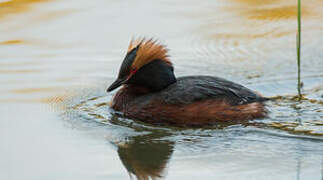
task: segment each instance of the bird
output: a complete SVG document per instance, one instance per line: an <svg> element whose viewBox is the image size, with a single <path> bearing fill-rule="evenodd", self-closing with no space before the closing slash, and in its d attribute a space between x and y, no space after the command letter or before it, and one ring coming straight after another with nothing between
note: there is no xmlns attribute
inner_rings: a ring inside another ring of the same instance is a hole
<svg viewBox="0 0 323 180"><path fill-rule="evenodd" d="M124 117L152 124L164 124L178 126L201 126L216 125L222 123L231 123L266 117L267 113L265 102L269 99L237 83L218 77L202 75L191 76L175 77L173 64L170 60L166 46L155 39L138 38L130 40L126 55L120 67L117 79L107 88L108 93L122 86L112 98L111 107L114 111L122 113Z"/></svg>

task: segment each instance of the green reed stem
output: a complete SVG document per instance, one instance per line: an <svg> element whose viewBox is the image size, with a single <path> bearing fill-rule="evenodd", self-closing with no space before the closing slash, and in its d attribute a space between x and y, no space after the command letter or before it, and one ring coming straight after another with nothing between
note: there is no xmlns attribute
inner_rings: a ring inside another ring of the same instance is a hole
<svg viewBox="0 0 323 180"><path fill-rule="evenodd" d="M298 100L301 100L302 96L301 91L301 66L300 68L301 62L301 0L298 0L298 16L297 14L298 21L298 25L297 42L297 60L298 76L298 83L297 87L298 93Z"/></svg>

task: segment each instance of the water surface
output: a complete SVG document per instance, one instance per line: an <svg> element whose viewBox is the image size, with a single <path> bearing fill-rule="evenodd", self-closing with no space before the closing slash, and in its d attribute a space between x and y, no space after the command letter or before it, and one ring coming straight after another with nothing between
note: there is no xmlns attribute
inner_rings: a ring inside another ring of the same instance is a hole
<svg viewBox="0 0 323 180"><path fill-rule="evenodd" d="M263 0L169 1L123 1L101 0L92 1L34 0L0 0L0 114L0 179L128 179L133 176L142 179L197 179L323 179L323 47L323 10L323 0L308 0L303 2L302 78L304 85L303 90L307 99L298 104L293 97L296 93L296 2L291 0ZM120 63L125 54L131 36L144 36L157 38L168 46L177 76L192 75L210 75L223 77L242 84L276 100L266 103L270 112L269 117L262 120L256 120L243 124L227 124L196 129L169 127L157 127L127 119L117 114L108 107L114 93L108 94L104 91L116 76Z"/></svg>

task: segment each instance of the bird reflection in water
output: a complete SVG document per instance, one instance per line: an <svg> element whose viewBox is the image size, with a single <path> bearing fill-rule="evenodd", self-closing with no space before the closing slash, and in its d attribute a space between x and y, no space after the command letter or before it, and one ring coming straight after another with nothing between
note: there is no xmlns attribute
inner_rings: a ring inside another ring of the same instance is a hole
<svg viewBox="0 0 323 180"><path fill-rule="evenodd" d="M139 180L159 179L164 177L165 173L165 169L170 158L173 152L174 143L166 140L161 140L157 137L152 135L140 135L142 136L131 137L128 142L118 144L118 154L123 164L127 170L131 179L132 179L133 175Z"/></svg>

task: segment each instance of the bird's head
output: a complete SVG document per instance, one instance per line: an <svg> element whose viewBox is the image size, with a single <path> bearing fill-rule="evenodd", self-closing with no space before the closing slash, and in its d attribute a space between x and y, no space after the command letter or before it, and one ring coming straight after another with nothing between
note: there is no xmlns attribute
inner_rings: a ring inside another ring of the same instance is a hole
<svg viewBox="0 0 323 180"><path fill-rule="evenodd" d="M165 46L152 39L147 40L143 38L144 39L132 39L130 42L127 53L121 65L117 79L113 82L107 90L109 92L115 89L124 84L127 84L131 82L145 81L146 76L156 74L156 72L161 70L153 70L157 67L143 68L148 66L146 65L153 64L152 62L156 62L156 60L170 67L172 72L173 70L172 64L168 57L169 57L167 53L168 51ZM160 73L155 77L160 76L165 76L164 73ZM139 82L142 84L143 82Z"/></svg>

